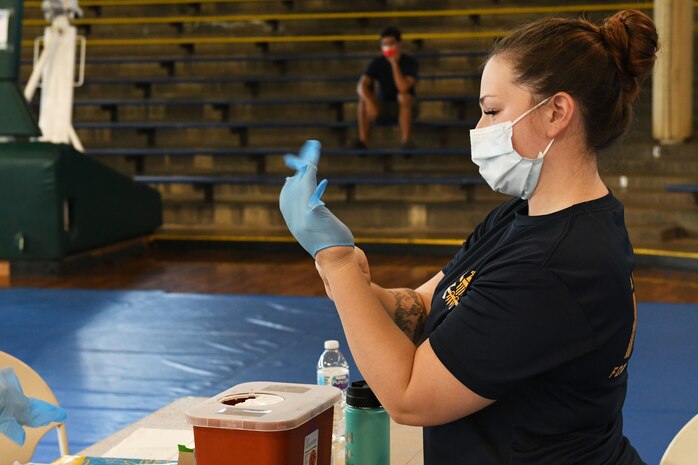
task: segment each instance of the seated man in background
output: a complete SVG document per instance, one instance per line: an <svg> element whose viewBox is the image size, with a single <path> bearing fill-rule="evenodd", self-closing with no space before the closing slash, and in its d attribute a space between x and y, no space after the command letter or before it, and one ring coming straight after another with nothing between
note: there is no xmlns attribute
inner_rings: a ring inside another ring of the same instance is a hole
<svg viewBox="0 0 698 465"><path fill-rule="evenodd" d="M357 92L359 96L358 113L358 123L359 137L355 144L357 149L366 149L369 139L371 125L374 121L384 123L399 123L401 134L401 148L414 148L411 138L412 121L414 116L415 86L418 73L418 63L413 57L401 52L401 33L397 28L388 27L381 34L381 45L382 55L373 59L364 72L357 85ZM377 92L374 92L374 82L378 83Z"/></svg>

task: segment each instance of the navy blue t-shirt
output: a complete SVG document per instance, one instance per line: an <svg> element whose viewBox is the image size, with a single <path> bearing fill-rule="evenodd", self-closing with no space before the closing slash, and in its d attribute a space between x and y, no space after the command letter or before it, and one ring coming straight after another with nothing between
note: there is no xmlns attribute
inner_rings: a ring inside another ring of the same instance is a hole
<svg viewBox="0 0 698 465"><path fill-rule="evenodd" d="M398 90L394 80L391 63L382 55L372 60L364 72L364 74L368 76L378 83L377 95L380 99L388 101L393 101L397 100ZM406 54L402 53L399 60L398 65L403 75L412 77L416 80L418 77L418 63L414 58ZM415 86L410 87L410 94L415 95Z"/></svg>
<svg viewBox="0 0 698 465"><path fill-rule="evenodd" d="M599 199L575 205L548 215L528 216L528 202L515 198L493 210L464 243L459 252L443 270L445 276L436 288L425 330L434 352L447 369L469 389L496 402L477 413L444 425L424 428L425 465L639 465L644 464L622 432L622 409L627 389L627 365L632 352L636 322L636 309L633 280L634 256L625 228L623 206L611 193Z"/></svg>

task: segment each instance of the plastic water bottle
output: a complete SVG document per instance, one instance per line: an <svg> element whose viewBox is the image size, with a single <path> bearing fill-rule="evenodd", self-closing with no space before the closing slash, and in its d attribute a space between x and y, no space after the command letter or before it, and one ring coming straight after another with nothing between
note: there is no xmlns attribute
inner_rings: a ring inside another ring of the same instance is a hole
<svg viewBox="0 0 698 465"><path fill-rule="evenodd" d="M344 442L345 429L344 426L344 410L346 398L346 390L349 384L349 366L345 358L339 350L339 342L335 340L329 340L324 343L325 349L318 361L317 368L317 384L322 385L330 385L338 388L342 390L342 400L334 406L333 429L333 445Z"/></svg>

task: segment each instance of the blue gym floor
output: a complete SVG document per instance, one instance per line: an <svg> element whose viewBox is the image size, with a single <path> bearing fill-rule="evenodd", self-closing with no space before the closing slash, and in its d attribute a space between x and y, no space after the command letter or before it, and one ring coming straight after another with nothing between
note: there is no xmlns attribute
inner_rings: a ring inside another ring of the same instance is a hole
<svg viewBox="0 0 698 465"><path fill-rule="evenodd" d="M210 396L242 382L260 380L315 383L315 366L325 339L338 339L349 356L333 303L324 298L181 294L146 291L97 291L9 289L0 291L0 349L25 361L44 377L68 412L67 426L71 451L78 452L183 395ZM698 305L678 304L640 304L635 351L629 370L631 382L625 409L625 432L649 465L656 465L669 442L683 424L698 412L698 365L695 361L698 348ZM40 446L33 460L51 462L58 454L56 436L51 432ZM360 377L354 364L350 361L353 380Z"/></svg>

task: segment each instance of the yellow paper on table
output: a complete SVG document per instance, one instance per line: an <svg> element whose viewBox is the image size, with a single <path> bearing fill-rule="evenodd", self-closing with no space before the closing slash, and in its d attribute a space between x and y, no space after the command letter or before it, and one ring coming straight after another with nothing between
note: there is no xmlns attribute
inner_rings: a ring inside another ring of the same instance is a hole
<svg viewBox="0 0 698 465"><path fill-rule="evenodd" d="M84 461L85 461L85 457L77 456L64 456L53 462L53 464L58 465L83 465Z"/></svg>
<svg viewBox="0 0 698 465"><path fill-rule="evenodd" d="M148 464L171 465L177 465L177 461L166 461L160 460L140 459L118 458L102 457L68 456L64 456L53 462L53 465L144 465Z"/></svg>

